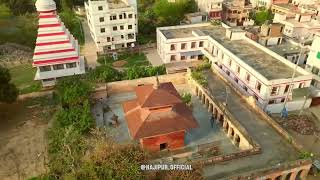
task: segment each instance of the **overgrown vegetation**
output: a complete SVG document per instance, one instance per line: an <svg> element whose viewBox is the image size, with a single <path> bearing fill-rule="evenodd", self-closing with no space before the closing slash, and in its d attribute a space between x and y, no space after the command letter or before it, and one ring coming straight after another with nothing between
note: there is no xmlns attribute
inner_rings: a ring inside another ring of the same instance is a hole
<svg viewBox="0 0 320 180"><path fill-rule="evenodd" d="M192 95L190 93L183 93L181 97L183 102L188 105L192 104L191 103L191 101Z"/></svg>
<svg viewBox="0 0 320 180"><path fill-rule="evenodd" d="M139 16L138 21L139 35L137 39L138 43L144 44L150 42L155 42L156 32L156 27L176 25L180 23L183 19L185 13L189 13L197 11L197 3L193 0L180 0L173 3L166 0L158 0L160 1L152 0L138 0L139 7L138 5Z"/></svg>
<svg viewBox="0 0 320 180"><path fill-rule="evenodd" d="M272 9L268 9L262 8L261 9L256 12L257 11L251 11L249 15L250 19L253 19L255 23L255 25L259 25L259 26L263 24L268 21L271 22L272 22L274 15L271 10Z"/></svg>
<svg viewBox="0 0 320 180"><path fill-rule="evenodd" d="M299 159L309 159L314 157L313 153L304 151L305 152L301 152L299 155Z"/></svg>
<svg viewBox="0 0 320 180"><path fill-rule="evenodd" d="M135 65L141 66L145 65L149 65L150 64L146 57L144 53L132 53L129 52L121 54L118 56L118 60L123 60L127 62L128 63L123 66L125 67L131 67ZM101 64L104 65L108 65L112 66L112 63L116 62L113 60L112 56L100 56L97 61Z"/></svg>
<svg viewBox="0 0 320 180"><path fill-rule="evenodd" d="M8 69L4 67L0 66L0 102L9 103L11 103L15 101L18 95L18 90L15 85L10 82L11 80L11 75Z"/></svg>
<svg viewBox="0 0 320 180"><path fill-rule="evenodd" d="M136 79L144 77L148 77L157 75L161 75L166 74L166 69L164 65L160 66L134 66L130 68L127 69L126 75L126 79L130 80L132 79Z"/></svg>
<svg viewBox="0 0 320 180"><path fill-rule="evenodd" d="M204 62L202 62L198 65L196 66L196 70L198 71L207 70L205 69L210 69L211 65L208 59L206 58L202 61Z"/></svg>

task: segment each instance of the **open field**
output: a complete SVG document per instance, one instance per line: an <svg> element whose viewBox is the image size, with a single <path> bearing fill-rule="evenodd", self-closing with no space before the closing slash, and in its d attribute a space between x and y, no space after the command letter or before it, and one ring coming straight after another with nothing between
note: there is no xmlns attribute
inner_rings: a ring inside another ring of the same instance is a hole
<svg viewBox="0 0 320 180"><path fill-rule="evenodd" d="M50 120L55 110L54 106L48 103L52 103L51 99L44 97L40 98L35 98L17 102L12 104L0 104L0 124L1 122L0 131L0 180L11 180L26 179L46 172L46 163L47 159L46 146L46 132L48 128Z"/></svg>

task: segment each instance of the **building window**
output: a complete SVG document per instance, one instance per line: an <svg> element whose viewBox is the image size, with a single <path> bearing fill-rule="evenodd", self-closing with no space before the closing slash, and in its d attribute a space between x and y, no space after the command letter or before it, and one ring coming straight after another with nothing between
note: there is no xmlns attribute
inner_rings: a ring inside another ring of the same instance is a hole
<svg viewBox="0 0 320 180"><path fill-rule="evenodd" d="M260 82L257 81L256 85L256 89L257 89L259 93L261 89L261 85L262 86Z"/></svg>
<svg viewBox="0 0 320 180"><path fill-rule="evenodd" d="M121 39L124 39L124 35L121 35Z"/></svg>
<svg viewBox="0 0 320 180"><path fill-rule="evenodd" d="M40 71L40 72L51 71L51 66L41 66L39 67Z"/></svg>
<svg viewBox="0 0 320 180"><path fill-rule="evenodd" d="M268 104L275 104L276 101L274 100L269 100Z"/></svg>
<svg viewBox="0 0 320 180"><path fill-rule="evenodd" d="M277 95L279 87L272 87L271 95Z"/></svg>
<svg viewBox="0 0 320 180"><path fill-rule="evenodd" d="M199 47L203 47L204 42L202 41L199 42Z"/></svg>
<svg viewBox="0 0 320 180"><path fill-rule="evenodd" d="M230 75L230 73L227 69L226 73L229 77Z"/></svg>
<svg viewBox="0 0 320 180"><path fill-rule="evenodd" d="M246 92L248 91L248 87L244 85L243 88Z"/></svg>
<svg viewBox="0 0 320 180"><path fill-rule="evenodd" d="M228 63L229 67L231 67L232 64L232 60L230 58Z"/></svg>
<svg viewBox="0 0 320 180"><path fill-rule="evenodd" d="M103 10L103 7L102 6L98 6L98 10L101 11Z"/></svg>
<svg viewBox="0 0 320 180"><path fill-rule="evenodd" d="M288 85L286 85L284 92L285 93L287 93L289 89L290 86Z"/></svg>
<svg viewBox="0 0 320 180"><path fill-rule="evenodd" d="M186 49L186 43L182 43L181 45L181 49Z"/></svg>
<svg viewBox="0 0 320 180"><path fill-rule="evenodd" d="M305 83L303 82L299 84L299 88L303 88L305 85Z"/></svg>
<svg viewBox="0 0 320 180"><path fill-rule="evenodd" d="M123 19L123 16L121 15L119 15L119 19Z"/></svg>
<svg viewBox="0 0 320 180"><path fill-rule="evenodd" d="M259 99L257 95L254 95L254 97L258 102Z"/></svg>
<svg viewBox="0 0 320 180"><path fill-rule="evenodd" d="M312 67L311 73L312 71L312 73L317 75L319 72L319 68L315 67Z"/></svg>
<svg viewBox="0 0 320 180"><path fill-rule="evenodd" d="M129 18L133 18L133 14L129 14L128 17Z"/></svg>
<svg viewBox="0 0 320 180"><path fill-rule="evenodd" d="M192 42L191 44L191 48L195 48L196 46L196 42Z"/></svg>
<svg viewBox="0 0 320 180"><path fill-rule="evenodd" d="M117 31L117 26L113 26L113 31Z"/></svg>
<svg viewBox="0 0 320 180"><path fill-rule="evenodd" d="M246 77L245 78L248 83L250 80L250 74L248 73L246 73Z"/></svg>
<svg viewBox="0 0 320 180"><path fill-rule="evenodd" d="M111 21L112 20L116 20L117 18L117 16L116 15L112 15Z"/></svg>
<svg viewBox="0 0 320 180"><path fill-rule="evenodd" d="M103 33L105 32L105 28L100 28L100 32Z"/></svg>
<svg viewBox="0 0 320 180"><path fill-rule="evenodd" d="M175 55L171 55L170 60L171 61L175 61L176 60L176 56Z"/></svg>
<svg viewBox="0 0 320 180"><path fill-rule="evenodd" d="M170 47L171 52L172 51L175 50L175 45L173 43Z"/></svg>
<svg viewBox="0 0 320 180"><path fill-rule="evenodd" d="M100 22L104 22L104 17L100 17L99 20Z"/></svg>
<svg viewBox="0 0 320 180"><path fill-rule="evenodd" d="M66 68L75 68L76 66L76 62L72 62L74 63L68 63L66 64Z"/></svg>
<svg viewBox="0 0 320 180"><path fill-rule="evenodd" d="M132 25L128 25L128 29L132 29Z"/></svg>
<svg viewBox="0 0 320 180"><path fill-rule="evenodd" d="M125 27L121 25L120 28L120 30L123 30L124 28Z"/></svg>
<svg viewBox="0 0 320 180"><path fill-rule="evenodd" d="M181 60L186 60L186 56L181 56Z"/></svg>
<svg viewBox="0 0 320 180"><path fill-rule="evenodd" d="M135 35L132 33L130 34L128 34L128 39L134 39Z"/></svg>
<svg viewBox="0 0 320 180"><path fill-rule="evenodd" d="M237 66L237 71L236 69L238 75L239 73L240 75L240 66Z"/></svg>
<svg viewBox="0 0 320 180"><path fill-rule="evenodd" d="M238 78L235 77L234 80L237 84L239 82Z"/></svg>
<svg viewBox="0 0 320 180"><path fill-rule="evenodd" d="M107 37L107 42L110 42L111 40L111 38L109 37Z"/></svg>
<svg viewBox="0 0 320 180"><path fill-rule="evenodd" d="M191 58L189 59L195 59L195 56L193 55L189 57Z"/></svg>
<svg viewBox="0 0 320 180"><path fill-rule="evenodd" d="M53 69L56 70L64 69L64 64L55 64L57 65L53 65Z"/></svg>

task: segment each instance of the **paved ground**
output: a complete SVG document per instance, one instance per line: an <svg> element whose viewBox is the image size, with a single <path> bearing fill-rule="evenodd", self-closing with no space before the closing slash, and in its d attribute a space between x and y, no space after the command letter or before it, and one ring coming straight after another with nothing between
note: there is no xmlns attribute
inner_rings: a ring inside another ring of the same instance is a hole
<svg viewBox="0 0 320 180"><path fill-rule="evenodd" d="M97 53L96 55L97 50L96 46L90 34L90 30L86 19L82 19L81 21L85 37L85 43L81 50L81 55L85 56L87 63L89 68L94 68L98 65L97 60Z"/></svg>
<svg viewBox="0 0 320 180"><path fill-rule="evenodd" d="M255 141L261 145L262 149L262 154L244 158L209 167L205 168L204 172L206 176L210 177L210 179L218 179L223 177L230 176L236 174L240 172L244 172L277 164L296 159L298 155L297 151L286 141L266 122L261 118L259 114L252 110L252 108L239 96L230 88L231 93L229 95L228 107L227 107L230 111L237 119L248 132L249 134ZM218 100L223 101L225 100L225 87L228 85L216 75L212 71L205 73L208 79L209 84L209 88L213 96L217 97Z"/></svg>
<svg viewBox="0 0 320 180"><path fill-rule="evenodd" d="M152 48L154 49L150 49L143 51L147 57L148 61L154 66L158 66L163 64L163 63L158 53L156 48Z"/></svg>
<svg viewBox="0 0 320 180"><path fill-rule="evenodd" d="M107 99L103 99L96 103L92 111L95 117L97 125L101 127L102 126L106 125L107 129L117 142L124 143L130 143L131 139L129 134L127 125L122 108L122 102L132 99L137 98L133 92L129 92L127 93L123 93L113 94ZM192 147L201 144L214 142L218 142L220 149L223 154L235 152L239 150L236 146L234 146L229 138L225 134L222 130L219 125L215 124L214 123L212 127L209 120L210 116L204 105L202 105L200 101L196 96L192 96L193 114L200 126L200 128L193 129L188 132L185 138L185 142L187 146ZM114 115L112 114L116 114L119 118L119 126L117 127L108 126L108 120ZM176 87L180 94L187 92L191 92L187 85L178 85ZM106 113L102 117L102 107L107 105L112 110Z"/></svg>

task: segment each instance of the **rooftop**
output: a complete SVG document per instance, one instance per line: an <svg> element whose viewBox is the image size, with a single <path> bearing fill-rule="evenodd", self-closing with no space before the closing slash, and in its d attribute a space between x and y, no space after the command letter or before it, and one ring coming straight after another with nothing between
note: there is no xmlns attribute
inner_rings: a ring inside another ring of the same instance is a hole
<svg viewBox="0 0 320 180"><path fill-rule="evenodd" d="M110 9L114 9L123 8L130 7L130 6L123 2L124 1L118 0L107 0L108 4Z"/></svg>
<svg viewBox="0 0 320 180"><path fill-rule="evenodd" d="M202 26L200 27L194 27L180 28L164 30L161 30L164 35L167 39L182 38L195 37L192 34L193 31L206 30L210 30L214 28L213 26Z"/></svg>
<svg viewBox="0 0 320 180"><path fill-rule="evenodd" d="M225 37L225 28L217 27L210 31L201 31L210 36L217 41L234 54L247 64L258 72L266 78L270 80L274 79L291 78L293 70L288 66L279 60L270 55L259 48L253 45L246 40L234 40L232 41ZM298 73L297 76L302 75Z"/></svg>
<svg viewBox="0 0 320 180"><path fill-rule="evenodd" d="M300 52L301 48L300 46L292 44L292 43L284 41L282 41L282 44L278 45L276 45L268 47L271 50L284 57L287 55L292 54L296 54Z"/></svg>

